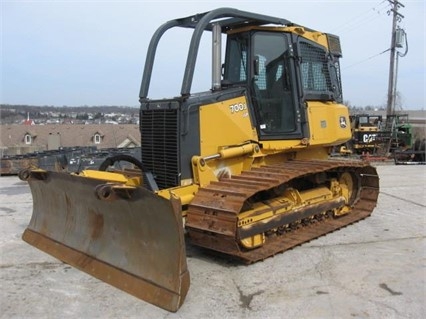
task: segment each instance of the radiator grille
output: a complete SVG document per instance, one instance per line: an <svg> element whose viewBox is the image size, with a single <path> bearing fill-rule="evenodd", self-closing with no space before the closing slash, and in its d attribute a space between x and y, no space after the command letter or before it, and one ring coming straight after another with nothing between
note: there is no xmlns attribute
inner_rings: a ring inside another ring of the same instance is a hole
<svg viewBox="0 0 426 319"><path fill-rule="evenodd" d="M142 162L147 170L153 173L159 189L163 189L179 185L179 168L178 113L178 109L152 109L150 110L141 110L141 119L140 123L141 135Z"/></svg>

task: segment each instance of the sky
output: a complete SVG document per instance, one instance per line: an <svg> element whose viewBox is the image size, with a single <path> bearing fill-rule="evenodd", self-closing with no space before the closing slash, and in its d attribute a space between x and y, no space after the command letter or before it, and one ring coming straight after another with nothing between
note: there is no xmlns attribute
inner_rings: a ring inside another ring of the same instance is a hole
<svg viewBox="0 0 426 319"><path fill-rule="evenodd" d="M316 30L338 35L341 40L343 55L341 66L344 99L350 106L386 106L389 76L390 52L392 16L388 14L391 7L388 0L362 1L334 1L330 0L306 1L201 1L143 1L71 0L43 1L1 0L1 55L0 104L13 104L61 106L103 105L138 106L138 97L147 48L152 35L160 25L170 20L208 11L220 7L229 7L279 17ZM404 6L398 10L404 17L397 25L407 33L408 54L398 59L397 91L400 97L397 107L404 109L423 109L425 105L425 42L426 0L399 0ZM148 97L153 98L173 97L179 95L190 35L189 30L170 30L161 40L154 66L153 76ZM205 48L199 52L192 92L208 90L211 86L210 35L202 37ZM398 51L404 53L405 46Z"/></svg>

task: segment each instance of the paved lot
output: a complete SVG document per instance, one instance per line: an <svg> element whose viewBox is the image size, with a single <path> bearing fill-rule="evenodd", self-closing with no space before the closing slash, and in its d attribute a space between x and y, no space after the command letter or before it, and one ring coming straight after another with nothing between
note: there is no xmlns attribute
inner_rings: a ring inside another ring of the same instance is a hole
<svg viewBox="0 0 426 319"><path fill-rule="evenodd" d="M204 251L188 246L188 265L191 275L191 287L185 303L177 313L170 313L139 300L66 265L22 241L21 236L31 217L32 201L28 186L16 177L0 177L0 318L250 318L425 318L426 312L425 258L426 166L378 166L381 179L381 191L377 208L370 218L282 254L250 266L245 266L208 255Z"/></svg>

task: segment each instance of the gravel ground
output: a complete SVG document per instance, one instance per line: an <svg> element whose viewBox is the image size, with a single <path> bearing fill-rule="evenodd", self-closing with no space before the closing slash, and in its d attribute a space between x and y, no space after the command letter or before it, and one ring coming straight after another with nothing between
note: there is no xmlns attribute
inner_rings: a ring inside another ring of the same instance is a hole
<svg viewBox="0 0 426 319"><path fill-rule="evenodd" d="M63 263L23 242L21 236L31 217L32 201L29 186L14 176L0 178L0 318L250 318L426 318L425 256L426 168L422 166L404 166L382 165L377 167L381 180L381 190L377 207L371 217L355 224L284 253L252 265L246 266L209 254L202 250L191 246L187 247L188 265L191 276L191 287L184 304L177 313L170 313L133 297Z"/></svg>

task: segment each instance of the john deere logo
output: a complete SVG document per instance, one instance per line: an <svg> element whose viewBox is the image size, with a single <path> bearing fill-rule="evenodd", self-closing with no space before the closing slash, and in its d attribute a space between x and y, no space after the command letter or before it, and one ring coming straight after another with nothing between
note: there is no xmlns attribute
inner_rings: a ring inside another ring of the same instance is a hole
<svg viewBox="0 0 426 319"><path fill-rule="evenodd" d="M342 128L346 128L347 126L346 118L343 116L342 115L339 119L341 129Z"/></svg>

